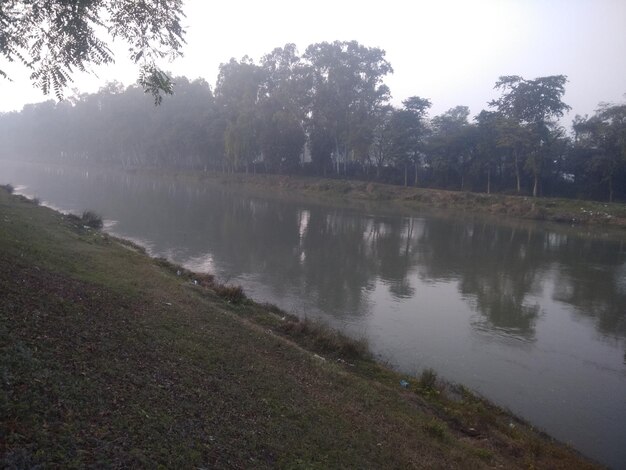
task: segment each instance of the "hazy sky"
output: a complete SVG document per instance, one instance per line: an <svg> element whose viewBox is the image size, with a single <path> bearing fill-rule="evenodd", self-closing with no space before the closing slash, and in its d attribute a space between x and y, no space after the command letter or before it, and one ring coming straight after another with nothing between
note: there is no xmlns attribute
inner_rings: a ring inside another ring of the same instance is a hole
<svg viewBox="0 0 626 470"><path fill-rule="evenodd" d="M433 101L432 115L457 105L468 105L474 115L487 106L487 102L498 95L492 88L499 75L521 75L527 78L564 73L569 79L565 101L574 109L570 115L592 113L600 101L618 102L626 99L626 0L497 0L363 1L319 0L300 2L282 0L247 1L235 0L187 0L185 5L187 33L184 57L163 66L175 74L192 78L203 77L214 86L220 63L247 55L256 60L276 47L293 41L301 53L310 43L338 40L356 40L364 45L380 47L385 50L395 73L386 79L396 105L411 94L429 98ZM98 76L76 75L73 86L83 91L95 91L107 81L115 79L129 85L136 79L138 71L125 56L126 45L114 44L116 64L94 70ZM46 98L31 86L26 71L0 63L0 67L10 72L14 82L0 80L0 111L19 109L26 103L40 101Z"/></svg>

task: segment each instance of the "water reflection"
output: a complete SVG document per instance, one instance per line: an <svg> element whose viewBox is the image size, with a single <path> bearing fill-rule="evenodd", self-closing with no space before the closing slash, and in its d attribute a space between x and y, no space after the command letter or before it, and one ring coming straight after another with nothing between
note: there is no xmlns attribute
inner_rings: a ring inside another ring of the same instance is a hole
<svg viewBox="0 0 626 470"><path fill-rule="evenodd" d="M437 220L430 223L421 241L428 248L420 263L426 267L422 275L434 278L441 277L446 278L453 277L459 279L459 290L468 301L483 316L472 325L482 331L493 329L527 340L532 340L535 333L535 323L540 310L538 304L529 302L528 297L541 295L542 288L540 277L547 263L541 237L536 235L532 228L506 227L490 225L482 221L452 222L448 220Z"/></svg>
<svg viewBox="0 0 626 470"><path fill-rule="evenodd" d="M626 337L626 292L624 288L624 281L626 277L626 267L621 256L616 256L604 246L604 250L595 249L594 256L589 255L587 263L579 262L565 266L563 270L559 272L559 283L554 295L555 300L567 303L575 307L578 315L583 316L588 316L594 319L596 328L602 335L622 339Z"/></svg>

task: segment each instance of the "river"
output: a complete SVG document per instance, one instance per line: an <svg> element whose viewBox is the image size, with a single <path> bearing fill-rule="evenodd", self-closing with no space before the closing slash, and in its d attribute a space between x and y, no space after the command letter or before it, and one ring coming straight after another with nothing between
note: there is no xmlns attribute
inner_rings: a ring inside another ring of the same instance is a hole
<svg viewBox="0 0 626 470"><path fill-rule="evenodd" d="M107 231L143 244L153 256L164 256L191 269L214 273L223 281L242 285L253 299L272 302L300 316L317 317L352 336L366 339L377 358L404 372L415 375L428 366L448 380L464 384L605 465L622 469L626 464L626 244L614 236L523 221L490 219L471 215L421 214L403 215L261 196L215 182L191 182L173 177L133 174L125 172L0 161L0 183L11 183L26 195L37 196L43 203L64 211L94 210L105 217Z"/></svg>

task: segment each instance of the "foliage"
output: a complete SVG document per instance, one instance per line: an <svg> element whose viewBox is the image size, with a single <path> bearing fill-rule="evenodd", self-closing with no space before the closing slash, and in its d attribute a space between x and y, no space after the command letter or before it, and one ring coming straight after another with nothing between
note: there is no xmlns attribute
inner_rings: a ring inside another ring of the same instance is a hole
<svg viewBox="0 0 626 470"><path fill-rule="evenodd" d="M171 94L172 84L168 76L155 65L155 59L179 56L184 34L181 24L182 13L182 0L144 0L140 2L119 0L44 0L40 1L11 0L0 3L0 54L10 62L18 61L32 71L30 77L34 85L47 94L52 93L61 100L74 72L88 70L90 66L113 63L113 54L106 40L102 38L101 30L105 30L112 38L121 38L129 44L130 57L134 63L141 64L139 81L159 104L162 92ZM0 69L0 75L6 78L7 74Z"/></svg>
<svg viewBox="0 0 626 470"><path fill-rule="evenodd" d="M487 173L487 180L486 193L491 194L491 180L492 172L503 162L502 153L503 155L502 147L499 140L503 119L501 114L484 110L475 117L476 125L475 135L476 139L475 143L478 158L475 164L475 171Z"/></svg>
<svg viewBox="0 0 626 470"><path fill-rule="evenodd" d="M390 121L391 143L390 150L391 156L395 163L405 168L404 186L408 185L408 174L407 169L410 164L414 165L416 172L421 164L421 157L424 151L424 143L427 132L425 117L428 110L431 106L430 100L414 96L403 101L403 108L398 110L394 110ZM417 176L413 184L417 185Z"/></svg>
<svg viewBox="0 0 626 470"><path fill-rule="evenodd" d="M495 88L502 91L502 96L489 104L500 113L513 121L517 126L527 129L527 149L525 166L533 173L533 197L538 195L540 179L545 170L544 166L549 155L554 149L553 145L557 140L561 131L556 120L571 108L562 101L567 77L563 75L556 75L527 80L519 76L502 76L496 83Z"/></svg>
<svg viewBox="0 0 626 470"><path fill-rule="evenodd" d="M527 80L519 76L502 76L496 83L495 88L504 92L501 97L491 102L490 106L496 107L500 113L524 123L537 124L547 123L550 119L561 117L570 107L562 102L567 77L563 75L541 77L531 80Z"/></svg>
<svg viewBox="0 0 626 470"><path fill-rule="evenodd" d="M231 60L227 63L221 65L215 92L218 109L224 124L224 153L228 167L233 170L242 166L248 167L255 159L258 151L258 127L256 107L258 102L259 92L263 78L263 70L245 56L241 61Z"/></svg>
<svg viewBox="0 0 626 470"><path fill-rule="evenodd" d="M377 48L368 48L359 44L355 41L347 42L336 41L332 43L326 42L310 45L305 52L304 58L310 65L312 97L308 111L308 132L316 137L321 142L332 143L333 150L331 155L318 155L318 159L323 161L332 158L337 168L343 163L344 171L348 160L362 160L366 159L376 123L373 118L376 110L385 104L390 94L388 87L382 83L384 76L392 72L391 66L384 58L386 52ZM330 150L331 145L318 145L315 150Z"/></svg>
<svg viewBox="0 0 626 470"><path fill-rule="evenodd" d="M310 69L297 54L297 50L294 44L288 44L281 48L277 48L263 57L261 66L264 71L264 80L261 86L258 111L261 118L259 129L259 139L260 149L265 161L272 170L280 173L285 170L291 171L300 163L300 159L306 139L305 129L306 111L309 100L310 78Z"/></svg>
<svg viewBox="0 0 626 470"><path fill-rule="evenodd" d="M573 125L576 136L578 152L576 156L579 160L583 160L584 174L596 175L596 180L607 184L609 201L613 200L615 188L614 181L619 175L623 178L626 171L626 105L611 105L603 103L594 116L582 118L578 115Z"/></svg>
<svg viewBox="0 0 626 470"><path fill-rule="evenodd" d="M453 177L459 181L461 191L465 189L465 177L474 156L473 128L468 121L470 112L467 106L457 106L432 119L433 136L429 143L429 162L435 176L443 187L448 187Z"/></svg>

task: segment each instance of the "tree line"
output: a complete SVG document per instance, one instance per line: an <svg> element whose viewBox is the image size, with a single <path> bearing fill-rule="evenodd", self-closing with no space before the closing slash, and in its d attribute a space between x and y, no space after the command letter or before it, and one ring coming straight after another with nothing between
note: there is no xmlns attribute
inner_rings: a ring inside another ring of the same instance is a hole
<svg viewBox="0 0 626 470"><path fill-rule="evenodd" d="M204 79L175 78L176 93L154 108L141 86L110 83L96 93L78 95L56 103L52 101L25 106L22 111L0 114L0 157L47 159L136 167L170 167L231 172L262 172L362 179L422 187L613 200L626 198L626 104L601 104L593 116L577 116L568 130L559 121L570 108L563 100L567 78L559 75L528 79L518 76L501 76L494 86L501 94L471 120L469 107L458 106L430 118L431 100L418 96L409 97L399 106L390 105L390 92L383 79L393 71L382 50L355 42L313 43L300 55L293 43L273 50L257 63L247 57L221 64L214 90Z"/></svg>

